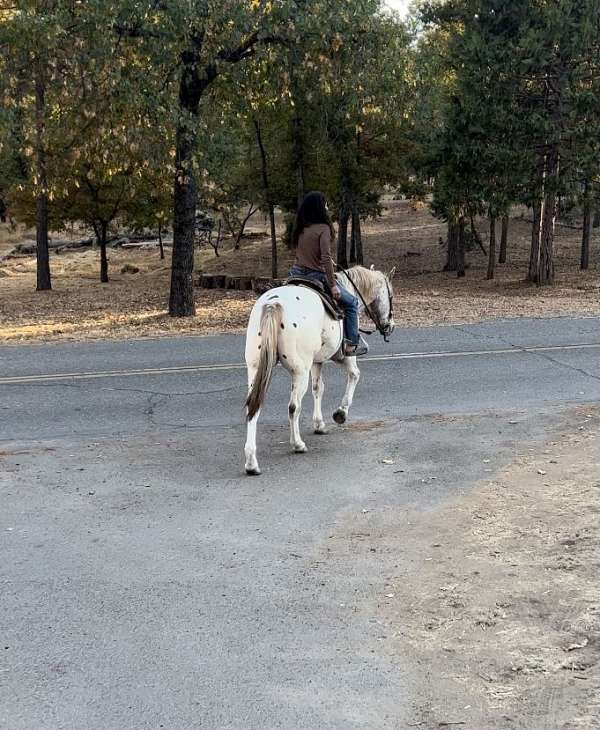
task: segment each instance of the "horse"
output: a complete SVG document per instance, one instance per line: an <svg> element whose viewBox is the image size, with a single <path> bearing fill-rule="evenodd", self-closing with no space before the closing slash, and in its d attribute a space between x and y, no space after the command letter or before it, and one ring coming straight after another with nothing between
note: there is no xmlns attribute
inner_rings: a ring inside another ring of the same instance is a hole
<svg viewBox="0 0 600 730"><path fill-rule="evenodd" d="M257 423L275 367L279 362L290 375L292 382L288 412L290 427L290 444L295 453L307 452L307 447L300 434L300 419L302 402L311 378L314 402L313 423L315 434L326 434L326 428L322 413L323 388L322 367L327 360L335 359L347 373L347 383L342 402L332 416L337 424L345 424L360 374L355 357L343 356L343 322L335 319L327 311L319 294L312 289L300 285L288 284L267 290L256 302L252 310L247 328L245 354L248 379L248 395L246 403L247 436L245 446L245 469L248 476L261 474L256 455ZM335 274L339 283L359 297L359 313L366 312L386 341L394 329L392 280L395 269L387 274L360 266Z"/></svg>

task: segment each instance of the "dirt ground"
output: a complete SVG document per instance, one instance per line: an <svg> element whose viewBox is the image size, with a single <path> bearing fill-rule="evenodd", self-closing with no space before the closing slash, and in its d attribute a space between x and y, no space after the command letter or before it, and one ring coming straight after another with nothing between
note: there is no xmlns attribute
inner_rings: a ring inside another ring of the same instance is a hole
<svg viewBox="0 0 600 730"><path fill-rule="evenodd" d="M519 217L511 221L508 264L499 266L494 281L485 281L487 261L479 249L468 254L470 267L465 279L441 272L445 253L438 240L445 235L445 224L432 217L426 208L415 208L406 202L389 202L381 219L365 223L365 262L387 270L396 265L395 298L398 325L411 326L468 322L497 317L546 316L569 314L600 314L600 262L592 250L592 268L584 274L578 271L580 231L558 225L556 245L556 286L540 289L524 282L529 250L530 223ZM43 340L166 335L180 332L197 333L242 332L255 297L252 293L196 290L197 317L178 321L165 316L169 285L169 249L166 261L160 261L156 250L115 249L110 251L110 284L99 284L99 253L93 249L51 255L54 291L35 293L35 261L33 256L0 261L0 341L13 342ZM250 230L251 237L244 240L240 251L234 251L231 242L226 242L219 258L210 249L197 252L197 270L206 273L227 273L231 275L268 275L270 270L269 245L263 220L256 220ZM0 256L23 238L23 233L8 233L6 227L0 233ZM286 272L290 262L290 253L280 250L280 272ZM125 263L140 268L138 273L120 273ZM485 244L487 240L486 221L477 222Z"/></svg>
<svg viewBox="0 0 600 730"><path fill-rule="evenodd" d="M410 665L421 678L415 703L408 712L408 727L436 730L454 726L471 730L592 730L600 728L600 500L600 409L587 407L565 417L557 436L541 448L522 451L512 463L461 496L434 509L392 508L366 515L358 532L355 513L341 520L323 558L351 576L365 562L380 579L379 596L374 605L372 595L359 597L353 610L364 611L370 623L378 624L378 651L402 668Z"/></svg>

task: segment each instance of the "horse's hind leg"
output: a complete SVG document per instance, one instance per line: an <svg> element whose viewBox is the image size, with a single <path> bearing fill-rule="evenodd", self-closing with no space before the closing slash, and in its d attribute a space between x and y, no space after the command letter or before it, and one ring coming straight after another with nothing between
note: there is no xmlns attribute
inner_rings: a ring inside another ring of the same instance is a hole
<svg viewBox="0 0 600 730"><path fill-rule="evenodd" d="M336 423L341 424L345 423L350 406L352 405L354 393L360 377L360 371L356 363L356 357L350 357L344 359L341 364L347 372L347 386L340 407L334 412L333 417Z"/></svg>
<svg viewBox="0 0 600 730"><path fill-rule="evenodd" d="M256 440L257 424L260 413L260 409L253 418L247 422L247 437L245 447L245 466L246 474L251 475L257 475L261 474L256 455ZM248 385L250 390L257 372L257 369L248 367Z"/></svg>
<svg viewBox="0 0 600 730"><path fill-rule="evenodd" d="M308 368L293 372L292 379L292 389L291 396L288 408L290 427L290 443L295 452L300 453L305 452L307 448L301 437L299 425L301 412L302 400L308 388L309 378L309 373Z"/></svg>
<svg viewBox="0 0 600 730"><path fill-rule="evenodd" d="M322 363L314 363L311 370L312 378L312 390L314 401L313 421L314 427L314 432L317 434L325 434L326 430L322 412L322 400L324 389L324 384L322 376Z"/></svg>

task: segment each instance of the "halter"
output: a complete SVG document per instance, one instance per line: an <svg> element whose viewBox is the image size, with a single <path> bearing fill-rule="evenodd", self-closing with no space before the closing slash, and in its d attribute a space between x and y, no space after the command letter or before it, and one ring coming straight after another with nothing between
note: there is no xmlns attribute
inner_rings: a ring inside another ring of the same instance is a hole
<svg viewBox="0 0 600 730"><path fill-rule="evenodd" d="M348 271L340 267L340 270L350 282L358 295L368 316L375 325L376 329L381 335L387 344L389 341L389 336L386 332L385 328L382 324L378 313L376 313L370 309L360 291L349 275ZM393 298L387 278L384 276L389 302L389 319L393 318ZM374 331L370 331L359 329L362 334L371 335Z"/></svg>

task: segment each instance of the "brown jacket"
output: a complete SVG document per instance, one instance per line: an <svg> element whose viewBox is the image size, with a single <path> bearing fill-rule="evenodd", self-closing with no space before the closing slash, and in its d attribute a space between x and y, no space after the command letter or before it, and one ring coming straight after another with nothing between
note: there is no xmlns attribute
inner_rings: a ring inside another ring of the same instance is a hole
<svg viewBox="0 0 600 730"><path fill-rule="evenodd" d="M332 288L335 284L333 261L331 253L331 234L329 226L325 224L314 224L304 229L300 235L297 248L295 264L309 269L323 272L326 276L329 284Z"/></svg>

